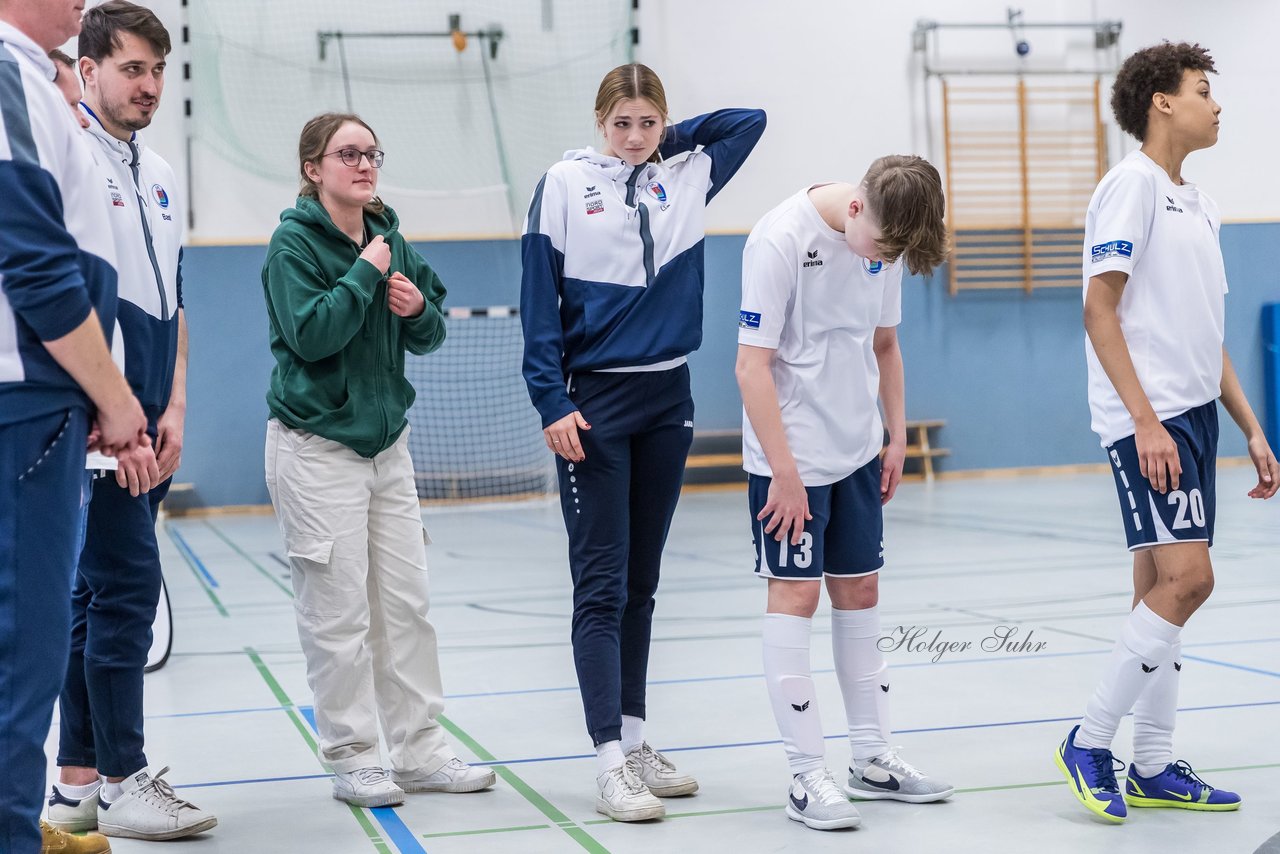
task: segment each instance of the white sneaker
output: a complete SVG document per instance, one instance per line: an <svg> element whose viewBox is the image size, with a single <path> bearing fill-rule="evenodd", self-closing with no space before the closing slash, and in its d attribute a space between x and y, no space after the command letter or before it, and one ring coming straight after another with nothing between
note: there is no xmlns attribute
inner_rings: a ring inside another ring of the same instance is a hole
<svg viewBox="0 0 1280 854"><path fill-rule="evenodd" d="M674 765L662 754L655 750L646 741L626 754L626 763L636 777L657 797L671 797L692 794L698 790L698 783L691 775L679 772Z"/></svg>
<svg viewBox="0 0 1280 854"><path fill-rule="evenodd" d="M98 820L98 806L101 787L88 796L78 800L67 797L54 783L48 802L48 810L47 823L54 828L71 833L87 831L96 829Z"/></svg>
<svg viewBox="0 0 1280 854"><path fill-rule="evenodd" d="M375 807L403 804L405 792L391 778L383 767L373 766L346 772L335 771L333 786L333 798L360 807Z"/></svg>
<svg viewBox="0 0 1280 854"><path fill-rule="evenodd" d="M152 778L144 768L123 782L123 794L110 804L100 796L97 817L98 830L103 835L156 841L180 838L204 832L217 825L217 817L176 796L172 787L161 778L170 770L166 766Z"/></svg>
<svg viewBox="0 0 1280 854"><path fill-rule="evenodd" d="M788 818L800 822L813 829L828 830L857 827L860 823L860 813L836 785L829 770L824 768L816 771L794 775L785 809Z"/></svg>
<svg viewBox="0 0 1280 854"><path fill-rule="evenodd" d="M602 773L597 777L598 791L595 811L617 821L628 822L664 818L666 809L662 804L637 777L627 762L620 766Z"/></svg>
<svg viewBox="0 0 1280 854"><path fill-rule="evenodd" d="M429 775L417 776L411 773L393 772L392 779L405 792L438 792L461 793L477 792L492 787L496 781L496 774L491 768L469 765L454 757L438 770Z"/></svg>
<svg viewBox="0 0 1280 854"><path fill-rule="evenodd" d="M848 785L844 788L847 794L858 799L888 799L914 803L927 803L946 799L954 793L954 787L947 783L931 777L908 763L899 756L896 747L885 754L865 762L854 762L849 769Z"/></svg>

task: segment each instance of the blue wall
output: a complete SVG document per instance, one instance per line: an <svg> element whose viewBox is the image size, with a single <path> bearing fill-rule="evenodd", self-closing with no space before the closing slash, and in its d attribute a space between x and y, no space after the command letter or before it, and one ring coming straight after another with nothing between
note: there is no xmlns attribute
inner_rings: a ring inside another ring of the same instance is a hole
<svg viewBox="0 0 1280 854"><path fill-rule="evenodd" d="M908 417L947 419L939 439L953 451L944 468L971 469L1098 462L1103 459L1089 427L1079 291L1075 288L1048 289L1032 293L996 291L947 296L944 275L930 280L910 279L904 284L901 338L906 367ZM189 411L183 465L177 480L195 483L198 502L208 506L267 503L261 459L267 414L264 397L272 362L259 273L265 246L192 247L185 251L184 292L190 331ZM706 241L707 280L703 348L691 357L698 430L740 429L741 410L734 375L742 236L714 236ZM1255 411L1262 412L1263 364L1260 313L1262 303L1280 299L1280 223L1224 225L1221 241L1231 286L1227 317L1227 345ZM418 244L450 290L447 305L514 305L519 301L519 249L517 240ZM1233 457L1245 453L1240 433L1227 423L1219 452Z"/></svg>

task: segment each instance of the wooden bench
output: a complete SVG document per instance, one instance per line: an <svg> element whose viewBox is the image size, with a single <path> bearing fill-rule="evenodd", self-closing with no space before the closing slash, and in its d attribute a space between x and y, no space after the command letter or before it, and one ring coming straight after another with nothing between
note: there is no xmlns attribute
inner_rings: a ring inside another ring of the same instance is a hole
<svg viewBox="0 0 1280 854"><path fill-rule="evenodd" d="M920 459L923 478L928 484L934 480L934 459L950 455L949 449L934 447L930 437L930 431L939 429L947 423L942 420L918 420L906 422L907 433L906 460Z"/></svg>

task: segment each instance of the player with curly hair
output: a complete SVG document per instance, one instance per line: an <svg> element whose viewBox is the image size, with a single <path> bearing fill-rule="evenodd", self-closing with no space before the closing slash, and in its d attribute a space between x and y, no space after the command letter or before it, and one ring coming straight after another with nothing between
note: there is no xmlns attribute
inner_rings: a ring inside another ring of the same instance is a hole
<svg viewBox="0 0 1280 854"><path fill-rule="evenodd" d="M1181 174L1185 157L1218 142L1220 107L1211 95L1208 72L1217 72L1211 55L1198 44L1166 43L1136 52L1125 61L1113 86L1112 107L1119 126L1143 143L1103 177L1088 207L1083 255L1084 315L1092 423L1111 462L1134 569L1134 602L1083 718L1060 745L1054 758L1081 803L1105 821L1123 822L1129 806L1217 811L1238 810L1241 796L1206 784L1186 762L1173 760L1172 741L1182 660L1180 637L1184 625L1209 596L1215 583L1209 552L1214 530L1218 399L1243 432L1259 479L1248 496L1269 499L1280 485L1280 470L1224 348L1225 270L1219 242L1220 216L1217 204ZM1134 752L1123 794L1117 785L1110 746L1122 717L1133 710Z"/></svg>

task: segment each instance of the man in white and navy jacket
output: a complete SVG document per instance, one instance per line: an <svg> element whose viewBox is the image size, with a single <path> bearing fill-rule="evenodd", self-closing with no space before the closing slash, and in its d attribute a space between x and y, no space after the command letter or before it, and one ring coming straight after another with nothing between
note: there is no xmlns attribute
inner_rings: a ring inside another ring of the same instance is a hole
<svg viewBox="0 0 1280 854"><path fill-rule="evenodd" d="M161 100L170 36L153 11L124 0L110 0L85 12L78 45L79 68L86 87L80 107L89 122L87 133L98 165L92 187L108 205L110 231L118 258L117 333L122 343L124 372L147 417L151 445L119 456L117 469L93 480L83 546L73 590L70 656L60 702L59 778L50 798L48 822L68 832L96 827L105 835L147 839L173 839L211 829L217 818L176 797L165 782L148 774L143 735L143 677L161 585L161 570L154 518L179 462L185 413L185 353L180 262L184 215L172 169L137 133L149 125Z"/></svg>
<svg viewBox="0 0 1280 854"><path fill-rule="evenodd" d="M84 484L85 452L91 418L96 425L92 445L115 454L145 442L145 418L126 381L111 361L108 342L115 321L116 269L105 204L93 188L91 154L53 82L55 70L46 53L80 31L79 10L69 0L0 0L0 243L0 735L0 850L14 854L36 854L42 846L38 821L45 768L43 747L65 665L69 636L69 601Z"/></svg>

